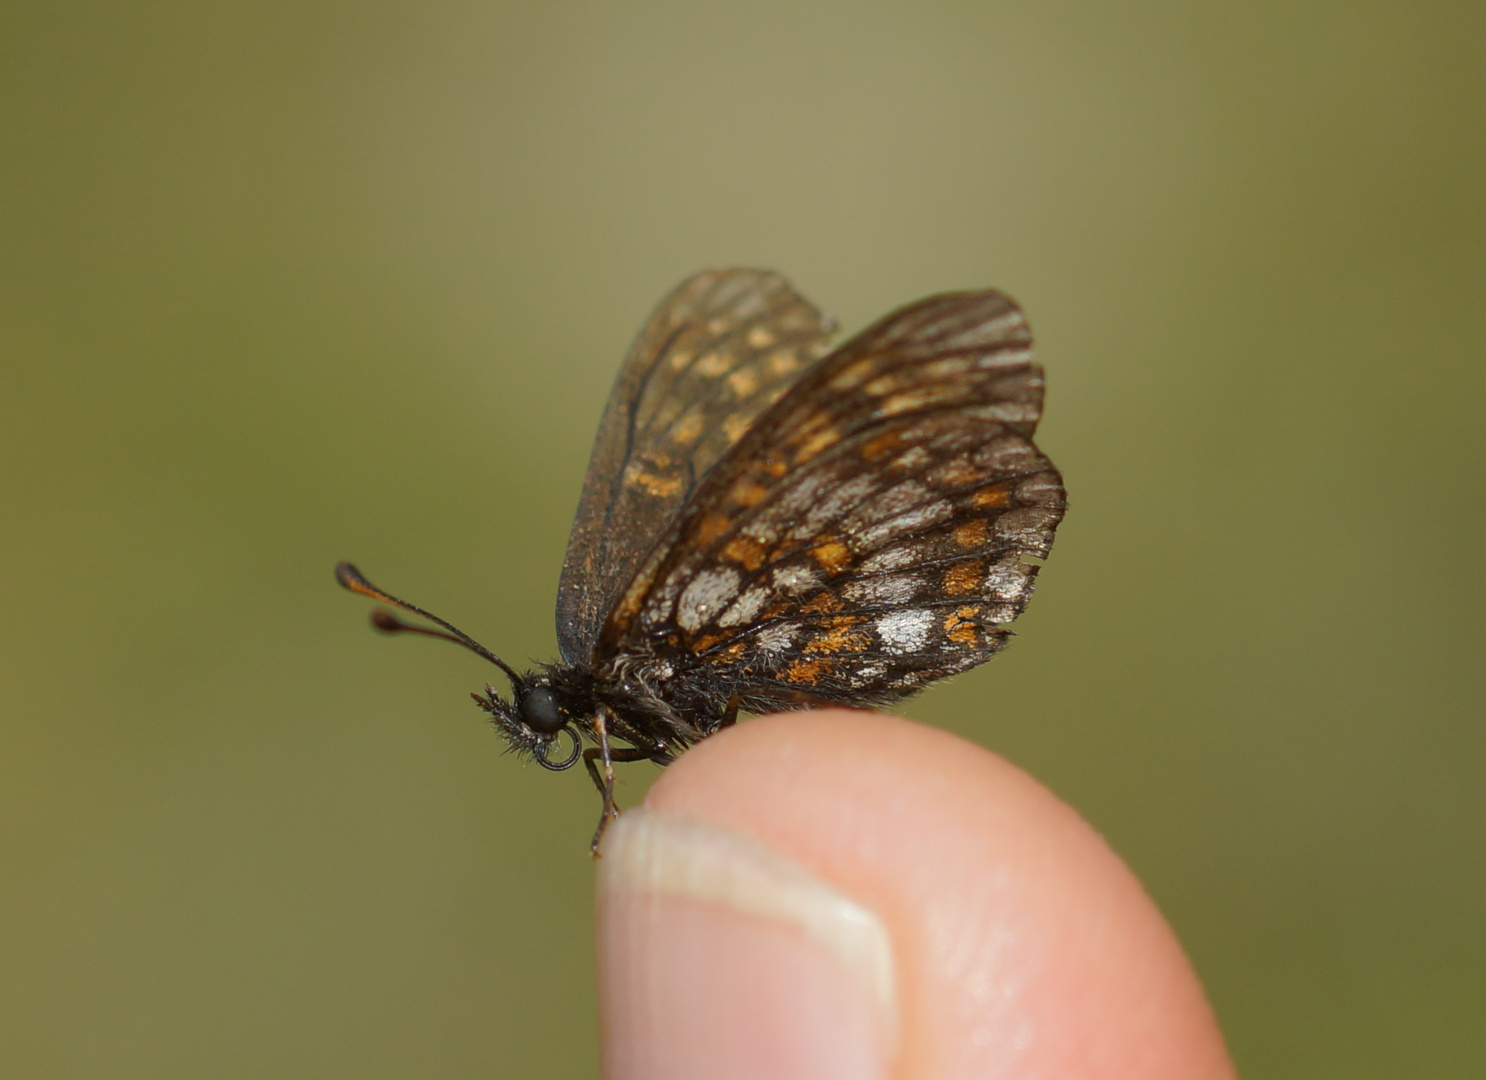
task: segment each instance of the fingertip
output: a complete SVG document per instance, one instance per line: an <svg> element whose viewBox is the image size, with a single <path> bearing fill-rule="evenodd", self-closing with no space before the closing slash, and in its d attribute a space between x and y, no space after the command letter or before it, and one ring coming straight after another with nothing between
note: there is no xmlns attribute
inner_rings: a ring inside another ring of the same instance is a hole
<svg viewBox="0 0 1486 1080"><path fill-rule="evenodd" d="M913 1078L1056 1075L1208 1078L1231 1077L1232 1070L1203 994L1175 938L1133 875L1074 811L1021 771L987 751L942 731L880 714L835 710L761 718L722 732L687 753L650 789L646 813L705 826L710 836L737 836L879 921L891 943L894 1075ZM635 988L613 961L621 939L633 958L634 926L616 935L610 918L636 890L617 881L621 862L602 871L600 929L611 962L602 966L601 999L607 1016L618 993L633 997ZM882 1075L866 1057L862 1069L841 1076ZM610 1023L606 1042L627 1037Z"/></svg>

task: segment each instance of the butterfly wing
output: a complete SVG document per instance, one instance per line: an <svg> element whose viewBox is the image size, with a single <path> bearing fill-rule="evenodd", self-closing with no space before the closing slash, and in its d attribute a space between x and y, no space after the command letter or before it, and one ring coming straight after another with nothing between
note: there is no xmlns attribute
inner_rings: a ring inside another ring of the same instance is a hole
<svg viewBox="0 0 1486 1080"><path fill-rule="evenodd" d="M657 308L632 347L616 381L599 428L569 542L558 591L557 628L562 656L570 663L586 663L608 613L647 555L705 474L801 373L823 353L832 325L778 274L746 268L701 272L681 284Z"/></svg>
<svg viewBox="0 0 1486 1080"><path fill-rule="evenodd" d="M731 697L752 712L797 707L811 702L886 703L988 659L1002 647L1029 599L1040 559L1046 557L1066 503L1060 475L1030 440L1042 410L1043 376L1032 360L1030 334L1019 308L999 292L934 296L890 315L820 362L756 423L696 489L669 533L629 584L604 627L596 658L649 657L642 675L651 691L694 717L717 716Z"/></svg>

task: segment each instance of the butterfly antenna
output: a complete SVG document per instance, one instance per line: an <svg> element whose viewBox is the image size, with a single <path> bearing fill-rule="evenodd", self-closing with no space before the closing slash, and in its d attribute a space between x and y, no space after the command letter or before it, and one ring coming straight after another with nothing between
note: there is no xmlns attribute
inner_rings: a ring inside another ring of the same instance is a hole
<svg viewBox="0 0 1486 1080"><path fill-rule="evenodd" d="M508 676L514 686L520 686L520 676L495 654L448 622L412 604L399 599L372 585L352 563L342 561L336 565L336 580L347 590L416 614L444 628L448 633L404 622L390 611L375 610L370 617L375 628L388 633L407 632L440 638L462 645L496 665Z"/></svg>

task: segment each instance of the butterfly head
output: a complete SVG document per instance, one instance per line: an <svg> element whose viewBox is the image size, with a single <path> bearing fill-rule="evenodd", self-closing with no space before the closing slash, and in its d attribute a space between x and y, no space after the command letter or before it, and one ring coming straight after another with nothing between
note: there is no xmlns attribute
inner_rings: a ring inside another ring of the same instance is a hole
<svg viewBox="0 0 1486 1080"><path fill-rule="evenodd" d="M545 676L513 677L513 700L507 702L492 685L486 684L484 694L471 694L480 707L490 714L492 721L518 753L530 754L542 767L558 772L572 766L581 754L581 742L572 725L572 717L563 707L559 696ZM570 751L561 758L555 753L564 733L572 743Z"/></svg>

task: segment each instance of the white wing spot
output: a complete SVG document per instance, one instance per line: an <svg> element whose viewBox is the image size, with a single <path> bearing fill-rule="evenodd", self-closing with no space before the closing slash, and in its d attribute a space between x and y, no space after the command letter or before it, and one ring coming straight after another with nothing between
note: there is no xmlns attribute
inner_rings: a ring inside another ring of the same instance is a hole
<svg viewBox="0 0 1486 1080"><path fill-rule="evenodd" d="M791 538L802 539L807 538L821 531L824 527L866 500L879 485L875 475L865 474L846 481L805 509L801 520L790 532Z"/></svg>
<svg viewBox="0 0 1486 1080"><path fill-rule="evenodd" d="M971 367L976 358L962 355L944 358L919 365L916 373L922 381L941 381L963 376Z"/></svg>
<svg viewBox="0 0 1486 1080"><path fill-rule="evenodd" d="M1029 349L1013 349L996 350L981 356L977 359L976 367L986 370L992 370L1000 368L1012 368L1025 366L1031 363L1033 359L1033 352Z"/></svg>
<svg viewBox="0 0 1486 1080"><path fill-rule="evenodd" d="M906 654L922 650L928 641L929 635L937 620L936 613L928 608L893 612L876 619L875 630L889 653Z"/></svg>
<svg viewBox="0 0 1486 1080"><path fill-rule="evenodd" d="M1047 506L1057 504L1063 498L1061 487L1051 472L1040 472L1018 484L1015 494L1020 502L1036 506Z"/></svg>
<svg viewBox="0 0 1486 1080"><path fill-rule="evenodd" d="M974 464L985 471L993 473L1016 473L1035 465L1039 456L1029 442L1019 436L1009 435L987 441L974 455Z"/></svg>
<svg viewBox="0 0 1486 1080"><path fill-rule="evenodd" d="M1051 543L1051 536L1056 520L1051 510L1034 507L1024 507L1004 513L994 521L993 530L996 538L1018 545L1031 553L1044 556Z"/></svg>
<svg viewBox="0 0 1486 1080"><path fill-rule="evenodd" d="M805 564L783 565L771 574L772 588L777 591L788 594L798 595L813 589L821 584L821 579L815 570Z"/></svg>
<svg viewBox="0 0 1486 1080"><path fill-rule="evenodd" d="M932 462L932 455L923 445L912 447L894 460L893 467L905 471L920 470Z"/></svg>
<svg viewBox="0 0 1486 1080"><path fill-rule="evenodd" d="M953 516L954 508L948 501L938 500L861 531L848 533L846 538L855 551L874 551L896 539L922 531Z"/></svg>
<svg viewBox="0 0 1486 1080"><path fill-rule="evenodd" d="M1014 602L1024 599L1030 593L1035 574L1034 568L1014 558L992 565L979 592L987 599Z"/></svg>
<svg viewBox="0 0 1486 1080"><path fill-rule="evenodd" d="M917 562L926 560L930 557L929 553L920 550L920 545L913 543L906 543L882 549L867 558L860 564L860 570L865 573L893 570L912 565Z"/></svg>
<svg viewBox="0 0 1486 1080"><path fill-rule="evenodd" d="M767 514L745 525L743 530L757 536L756 530L764 530L763 536L772 536L779 532L781 523L796 522L813 506L817 505L825 495L832 478L825 475L816 475L805 479L777 500Z"/></svg>
<svg viewBox="0 0 1486 1080"><path fill-rule="evenodd" d="M908 479L887 491L875 501L873 509L880 518L907 511L922 503L934 494L933 489L921 481L914 479Z"/></svg>
<svg viewBox="0 0 1486 1080"><path fill-rule="evenodd" d="M705 623L709 616L735 595L741 580L739 573L729 568L702 572L689 583L681 595L677 605L676 621L684 630L695 631Z"/></svg>
<svg viewBox="0 0 1486 1080"><path fill-rule="evenodd" d="M793 647L799 628L795 623L779 623L758 633L755 639L759 649L765 652L777 654L787 652Z"/></svg>
<svg viewBox="0 0 1486 1080"><path fill-rule="evenodd" d="M878 578L868 578L849 582L842 591L843 598L851 603L870 604L902 604L910 601L918 590L919 578L914 575L895 575Z"/></svg>
<svg viewBox="0 0 1486 1080"><path fill-rule="evenodd" d="M740 595L715 622L721 627L733 627L752 620L765 605L771 591L763 585L757 585Z"/></svg>

